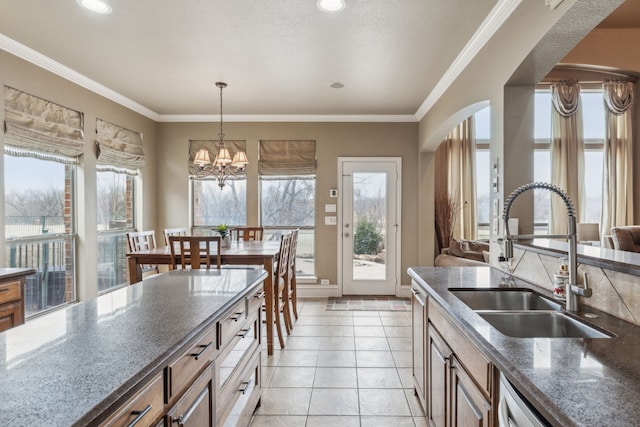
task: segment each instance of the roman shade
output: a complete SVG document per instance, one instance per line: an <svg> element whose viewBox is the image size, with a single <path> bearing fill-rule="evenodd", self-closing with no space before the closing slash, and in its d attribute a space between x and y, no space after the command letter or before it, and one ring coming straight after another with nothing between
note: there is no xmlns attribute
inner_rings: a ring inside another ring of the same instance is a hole
<svg viewBox="0 0 640 427"><path fill-rule="evenodd" d="M84 144L83 138L84 118L82 113L27 93L21 91L8 86L4 86L4 97L5 119L4 125L5 137L5 153L13 156L30 157L55 161L67 164L77 164L79 155L83 154Z"/></svg>
<svg viewBox="0 0 640 427"><path fill-rule="evenodd" d="M132 175L138 175L138 170L143 167L144 163L143 138L142 134L103 120L97 118L96 123L96 143L98 148L97 167L98 171L110 171Z"/></svg>
<svg viewBox="0 0 640 427"><path fill-rule="evenodd" d="M191 179L217 179L217 176L208 174L205 176L199 172L199 167L194 162L197 153L200 149L204 148L209 151L211 161L213 162L218 151L218 140L189 140L189 154L188 165L189 175ZM225 146L230 152L232 156L239 151L243 151L246 152L246 140L225 140L224 142ZM230 175L229 179L233 179L234 177Z"/></svg>
<svg viewBox="0 0 640 427"><path fill-rule="evenodd" d="M258 168L259 174L268 176L281 175L308 175L315 174L316 170L316 144L315 140L260 140L260 146Z"/></svg>

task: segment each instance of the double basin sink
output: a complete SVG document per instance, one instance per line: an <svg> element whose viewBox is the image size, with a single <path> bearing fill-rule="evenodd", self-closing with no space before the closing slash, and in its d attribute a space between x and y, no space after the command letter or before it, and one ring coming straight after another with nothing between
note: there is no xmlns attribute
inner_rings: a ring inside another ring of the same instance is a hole
<svg viewBox="0 0 640 427"><path fill-rule="evenodd" d="M504 335L523 338L545 337L550 338L611 338L613 335L588 324L580 319L562 311L561 304L529 289L502 288L498 289L477 289L449 288L450 292L473 310L481 317Z"/></svg>

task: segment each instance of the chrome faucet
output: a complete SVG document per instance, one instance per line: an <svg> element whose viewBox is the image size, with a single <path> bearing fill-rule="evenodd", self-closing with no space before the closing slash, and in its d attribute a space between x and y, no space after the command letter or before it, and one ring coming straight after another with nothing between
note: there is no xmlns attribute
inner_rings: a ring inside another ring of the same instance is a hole
<svg viewBox="0 0 640 427"><path fill-rule="evenodd" d="M568 239L569 283L565 290L566 294L566 311L579 311L579 304L578 296L587 297L591 297L592 291L588 286L587 273L584 274L584 287L578 286L576 281L577 275L577 249L576 226L575 208L568 195L562 190L556 186L548 183L537 182L524 185L516 189L509 195L504 204L503 219L504 223L505 237L503 241L504 245L504 252L500 260L510 260L513 256L513 240L525 240L543 237L560 239ZM532 189L544 189L557 194L563 200L568 212L568 234L564 235L511 235L508 225L509 213L514 200L523 193Z"/></svg>

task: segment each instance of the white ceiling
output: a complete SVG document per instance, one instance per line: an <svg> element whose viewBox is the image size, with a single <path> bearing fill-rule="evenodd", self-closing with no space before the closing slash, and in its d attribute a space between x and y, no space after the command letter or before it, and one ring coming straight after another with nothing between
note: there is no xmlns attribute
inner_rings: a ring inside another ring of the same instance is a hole
<svg viewBox="0 0 640 427"><path fill-rule="evenodd" d="M337 15L320 12L314 0L109 0L114 12L103 17L82 9L74 0L0 0L0 47L75 81L156 120L181 120L219 114L218 90L213 82L224 81L230 86L224 91L224 115L285 117L300 116L326 116L335 117L375 116L412 121L424 114L424 100L434 99L447 80L447 73L461 53L469 55L469 46L488 37L495 29L483 22L488 15L494 17L510 13L509 6L515 7L519 0L348 0L346 9ZM329 88L334 81L344 83L344 89Z"/></svg>

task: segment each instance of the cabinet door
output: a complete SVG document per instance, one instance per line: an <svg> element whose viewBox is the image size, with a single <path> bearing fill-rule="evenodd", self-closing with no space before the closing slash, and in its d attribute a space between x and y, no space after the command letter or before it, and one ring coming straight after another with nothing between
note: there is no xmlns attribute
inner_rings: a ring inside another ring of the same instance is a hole
<svg viewBox="0 0 640 427"><path fill-rule="evenodd" d="M449 388L450 380L450 365L451 351L444 341L432 326L433 325L429 325L427 334L428 338L428 370L427 375L429 379L428 383L429 385L427 400L428 404L428 419L430 427L444 427L448 426L450 392Z"/></svg>
<svg viewBox="0 0 640 427"><path fill-rule="evenodd" d="M413 378L415 394L417 395L423 410L426 414L426 401L425 384L427 383L426 372L426 357L427 351L426 344L426 294L416 285L412 285L412 334L413 338L412 342L413 348Z"/></svg>
<svg viewBox="0 0 640 427"><path fill-rule="evenodd" d="M0 332L10 329L16 326L24 323L24 316L21 302L17 302L12 304L6 304L0 307Z"/></svg>
<svg viewBox="0 0 640 427"><path fill-rule="evenodd" d="M474 383L468 375L462 366L454 356L451 361L452 379L451 420L452 427L489 427L493 425L491 421L492 414L491 405L485 398L483 394Z"/></svg>
<svg viewBox="0 0 640 427"><path fill-rule="evenodd" d="M167 414L166 425L174 427L211 427L215 426L215 416L213 390L213 367L210 365Z"/></svg>

